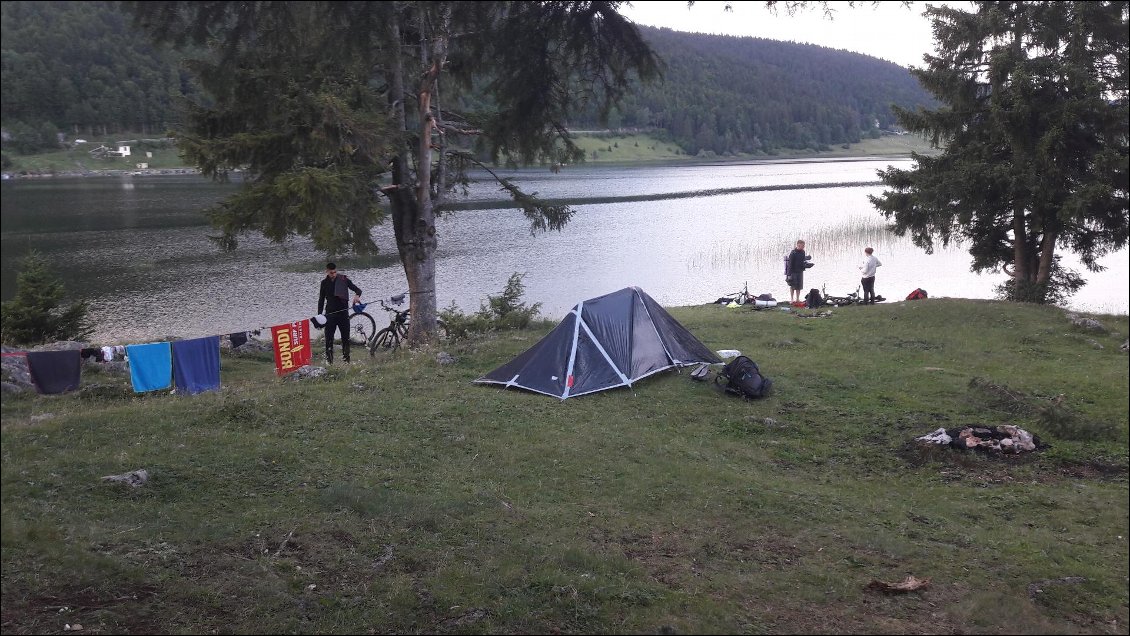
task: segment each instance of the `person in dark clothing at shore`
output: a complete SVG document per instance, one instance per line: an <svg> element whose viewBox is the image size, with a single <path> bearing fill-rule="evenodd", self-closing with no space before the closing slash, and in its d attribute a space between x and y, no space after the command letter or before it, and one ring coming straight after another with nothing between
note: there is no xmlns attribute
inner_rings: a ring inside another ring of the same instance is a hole
<svg viewBox="0 0 1130 636"><path fill-rule="evenodd" d="M342 358L345 363L350 363L349 316L348 294L351 289L355 294L354 304L359 303L363 291L344 275L337 272L335 263L331 262L326 264L326 276L321 283L318 304L318 313L326 316L325 333L326 361L329 365L333 363L334 328L340 330L342 350Z"/></svg>
<svg viewBox="0 0 1130 636"><path fill-rule="evenodd" d="M811 257L804 252L805 244L804 240L798 240L795 247L789 254L786 259L787 265L786 281L789 285L790 289L790 301L799 302L803 300L803 291L804 285L803 276L805 269L813 266L813 263L808 262Z"/></svg>

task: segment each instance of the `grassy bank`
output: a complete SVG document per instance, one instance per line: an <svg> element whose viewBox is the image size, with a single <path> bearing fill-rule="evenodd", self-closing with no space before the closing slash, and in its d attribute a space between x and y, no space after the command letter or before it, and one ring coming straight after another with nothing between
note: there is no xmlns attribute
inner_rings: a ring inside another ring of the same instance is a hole
<svg viewBox="0 0 1130 636"><path fill-rule="evenodd" d="M697 157L687 156L677 145L646 135L579 135L576 140L578 146L585 151L586 165L610 164L688 163L799 158L826 158L908 155L912 151L929 154L933 152L925 141L913 135L885 136L878 139L866 139L856 144L835 145L823 152L787 150L771 155L757 155ZM135 148L132 157L97 159L90 157L89 149L99 143L88 143L72 149L31 155L7 154L13 165L4 169L5 173L56 174L85 173L103 171L136 171L138 163L147 163L149 170L187 170L193 168L185 165L174 146L163 147ZM147 158L146 151L151 152L154 156Z"/></svg>
<svg viewBox="0 0 1130 636"><path fill-rule="evenodd" d="M6 173L54 174L93 173L104 171L134 171L138 169L138 164L146 164L148 170L191 170L180 157L176 147L169 145L132 146L132 154L128 157L95 158L90 155L90 150L102 144L98 142L90 142L68 149L29 155L21 155L14 153L5 153L12 162L11 166L4 169ZM111 147L117 147L116 142L109 141L104 144ZM147 157L146 152L152 153L152 157Z"/></svg>
<svg viewBox="0 0 1130 636"><path fill-rule="evenodd" d="M1119 347L1130 330L1127 316L1098 316L1111 334L1081 331L1054 308L946 299L843 308L824 318L714 306L672 309L672 314L713 349L736 348L753 357L776 383L775 396L745 403L676 373L660 374L625 389L567 400L474 385L469 382L533 344L550 326L448 345L457 363L439 366L433 352L401 352L332 370L325 379L291 382L275 379L270 358L223 358L223 391L194 397L133 396L124 379L88 373L76 395L3 399L3 633L57 632L78 622L90 633L634 633L1126 633L1128 628L1128 364ZM1041 453L1003 458L915 447L910 440L940 427L1018 423L1051 445ZM908 575L932 579L926 591L888 596L864 589L874 579L896 583ZM145 467L151 482L138 490L101 483L99 477Z"/></svg>
<svg viewBox="0 0 1130 636"><path fill-rule="evenodd" d="M770 154L690 156L674 144L645 135L618 135L605 134L599 135L582 135L577 138L577 145L585 152L586 164L691 163L785 159L908 156L912 151L924 154L933 154L937 153L923 138L913 135L888 135L875 139L864 139L854 144L836 144L823 151L783 149Z"/></svg>

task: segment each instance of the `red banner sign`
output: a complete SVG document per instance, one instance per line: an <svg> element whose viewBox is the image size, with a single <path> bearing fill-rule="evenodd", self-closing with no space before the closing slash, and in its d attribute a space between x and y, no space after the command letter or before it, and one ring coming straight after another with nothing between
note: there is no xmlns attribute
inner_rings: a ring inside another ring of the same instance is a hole
<svg viewBox="0 0 1130 636"><path fill-rule="evenodd" d="M308 319L280 325L273 326L271 330L277 374L281 376L290 373L303 366L309 365L311 361L311 346Z"/></svg>

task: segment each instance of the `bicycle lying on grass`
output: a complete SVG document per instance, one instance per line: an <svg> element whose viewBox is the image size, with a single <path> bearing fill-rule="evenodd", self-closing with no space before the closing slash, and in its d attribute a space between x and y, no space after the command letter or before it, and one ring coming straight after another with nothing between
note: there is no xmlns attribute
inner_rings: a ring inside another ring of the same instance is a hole
<svg viewBox="0 0 1130 636"><path fill-rule="evenodd" d="M825 305L830 305L839 307L848 306L854 304L865 304L859 294L860 289L857 287L856 291L845 296L831 296L826 293L826 284L822 286L821 291ZM881 302L885 300L882 296L876 296L874 302Z"/></svg>
<svg viewBox="0 0 1130 636"><path fill-rule="evenodd" d="M375 356L377 351L391 351L397 349L406 338L409 329L410 309L399 310L394 307L403 304L406 294L401 294L388 299L395 306L389 306L383 299L379 301L381 307L392 314L389 325L376 332L368 341L370 355ZM437 339L442 342L447 339L447 327L442 319L437 318Z"/></svg>
<svg viewBox="0 0 1130 636"><path fill-rule="evenodd" d="M743 305L751 303L755 300L748 292L748 282L746 282L742 290L728 294L719 298L712 304L727 304L733 302L739 305Z"/></svg>

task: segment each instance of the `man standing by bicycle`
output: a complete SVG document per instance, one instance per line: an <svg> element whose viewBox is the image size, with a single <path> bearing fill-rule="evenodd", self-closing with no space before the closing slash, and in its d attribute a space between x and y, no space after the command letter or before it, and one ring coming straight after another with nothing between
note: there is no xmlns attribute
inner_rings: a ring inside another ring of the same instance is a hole
<svg viewBox="0 0 1130 636"><path fill-rule="evenodd" d="M326 266L326 276L321 283L318 304L318 313L326 315L325 333L326 363L333 364L334 329L340 329L343 362L348 364L350 360L349 315L348 293L351 289L355 293L354 304L359 303L362 291L343 274L338 274L335 262L329 262Z"/></svg>

